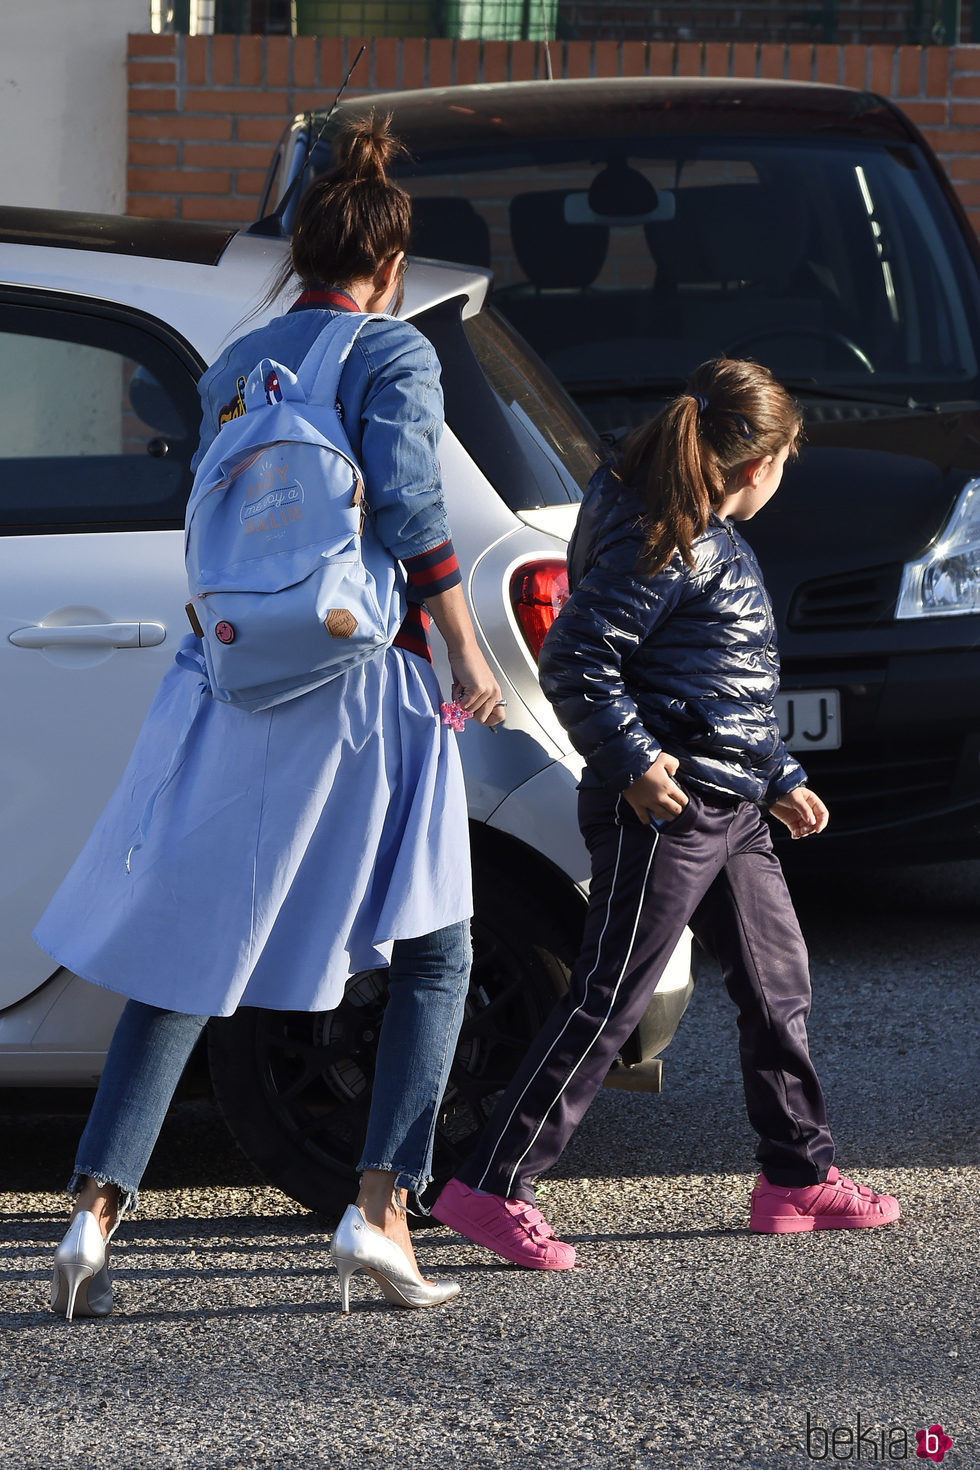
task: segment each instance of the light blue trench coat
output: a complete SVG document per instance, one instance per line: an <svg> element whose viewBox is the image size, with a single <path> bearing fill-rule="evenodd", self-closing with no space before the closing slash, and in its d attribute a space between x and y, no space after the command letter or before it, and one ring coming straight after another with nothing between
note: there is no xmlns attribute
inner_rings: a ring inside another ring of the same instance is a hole
<svg viewBox="0 0 980 1470"><path fill-rule="evenodd" d="M397 647L309 693L263 712L246 712L210 699L198 640L188 635L158 690L123 777L77 860L35 930L35 941L59 963L99 985L164 1009L225 1016L241 1004L289 1010L331 1010L352 974L388 963L394 939L418 936L466 919L472 911L465 795L454 733L439 722L440 693L431 664ZM365 324L345 366L339 389L345 428L361 465L378 533L396 558L414 557L441 545L449 537L436 454L443 415L438 363L430 344L410 324L389 319ZM233 344L201 380L204 418L199 456L212 440L243 376L265 355L295 369L331 314L296 308Z"/></svg>

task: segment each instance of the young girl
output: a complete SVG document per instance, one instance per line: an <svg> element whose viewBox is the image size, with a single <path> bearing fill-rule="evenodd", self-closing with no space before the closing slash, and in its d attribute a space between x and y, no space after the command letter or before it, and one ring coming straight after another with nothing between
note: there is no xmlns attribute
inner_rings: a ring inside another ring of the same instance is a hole
<svg viewBox="0 0 980 1470"><path fill-rule="evenodd" d="M534 1181L557 1160L643 1011L686 924L716 957L739 1013L739 1042L748 1116L760 1139L757 1155L762 1171L752 1196L750 1226L760 1232L879 1226L898 1219L899 1203L839 1176L820 1086L809 1057L805 1024L811 998L806 949L760 806L768 808L797 839L823 831L829 812L781 741L772 702L780 681L772 611L754 555L731 524L753 517L775 493L802 427L795 404L764 367L724 358L700 366L685 393L629 438L620 464L601 468L589 486L569 551L570 595L539 657L542 686L587 765L580 788L579 820L592 860L591 893L583 943L566 996L556 1005L490 1120L475 1152L432 1209L437 1219L507 1259L532 1268L563 1269L575 1264L574 1248L557 1240L535 1206Z"/></svg>

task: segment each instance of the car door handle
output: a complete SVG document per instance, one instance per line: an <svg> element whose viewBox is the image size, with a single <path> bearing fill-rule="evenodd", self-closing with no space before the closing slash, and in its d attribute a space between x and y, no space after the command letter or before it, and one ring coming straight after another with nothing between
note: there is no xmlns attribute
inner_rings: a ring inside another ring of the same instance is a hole
<svg viewBox="0 0 980 1470"><path fill-rule="evenodd" d="M167 630L164 625L154 622L122 622L88 625L43 626L35 625L15 630L8 635L10 642L16 646L31 649L42 649L52 647L135 648L156 646L164 642Z"/></svg>

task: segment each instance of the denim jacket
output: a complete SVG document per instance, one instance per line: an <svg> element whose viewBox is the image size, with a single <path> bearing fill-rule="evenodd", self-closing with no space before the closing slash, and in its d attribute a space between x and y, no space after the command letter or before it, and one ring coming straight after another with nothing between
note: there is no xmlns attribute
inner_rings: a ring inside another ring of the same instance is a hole
<svg viewBox="0 0 980 1470"><path fill-rule="evenodd" d="M542 687L575 746L589 763L585 782L620 792L646 772L662 749L678 758L680 782L702 792L769 803L807 781L805 772L784 748L772 702L780 681L772 608L753 552L729 523L713 515L705 533L693 542L693 569L675 552L665 567L651 578L636 569L644 542L642 501L606 465L590 481L569 550L570 597L546 637L538 663Z"/></svg>
<svg viewBox="0 0 980 1470"><path fill-rule="evenodd" d="M378 534L393 556L403 561L433 550L449 541L450 533L444 505L437 449L444 419L439 360L427 339L408 322L389 317L364 324L341 374L339 393L345 430L364 475L366 495ZM245 377L262 357L272 358L295 370L333 313L320 307L294 309L234 341L200 379L203 413L200 447L193 463L194 469L217 433L224 416L235 416L239 377Z"/></svg>

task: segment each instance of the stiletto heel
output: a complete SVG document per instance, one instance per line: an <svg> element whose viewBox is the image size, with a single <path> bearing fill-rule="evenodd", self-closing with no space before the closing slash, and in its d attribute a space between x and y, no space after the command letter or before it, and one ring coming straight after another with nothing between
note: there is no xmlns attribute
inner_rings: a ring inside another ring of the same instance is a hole
<svg viewBox="0 0 980 1470"><path fill-rule="evenodd" d="M387 1301L393 1305L408 1308L422 1308L441 1304L459 1293L460 1283L449 1280L429 1282L421 1280L413 1270L409 1259L402 1248L368 1223L357 1206L351 1205L347 1209L331 1240L330 1253L338 1272L342 1313L349 1313L349 1279L357 1270L362 1270L378 1285Z"/></svg>
<svg viewBox="0 0 980 1470"><path fill-rule="evenodd" d="M81 1210L71 1222L65 1236L55 1252L50 1295L50 1308L56 1312L63 1312L67 1321L73 1321L76 1311L79 1316L106 1316L112 1311L113 1301L107 1263L107 1247L115 1228L104 1238L93 1214Z"/></svg>
<svg viewBox="0 0 980 1470"><path fill-rule="evenodd" d="M66 1320L71 1321L73 1317L74 1307L79 1287L83 1282L92 1278L94 1274L91 1267L76 1261L65 1261L58 1267L67 1289L67 1301L65 1309Z"/></svg>
<svg viewBox="0 0 980 1470"><path fill-rule="evenodd" d="M355 1262L334 1255L334 1261L337 1269L339 1281L341 1302L341 1312L345 1314L349 1313L349 1290L350 1278L358 1268Z"/></svg>

